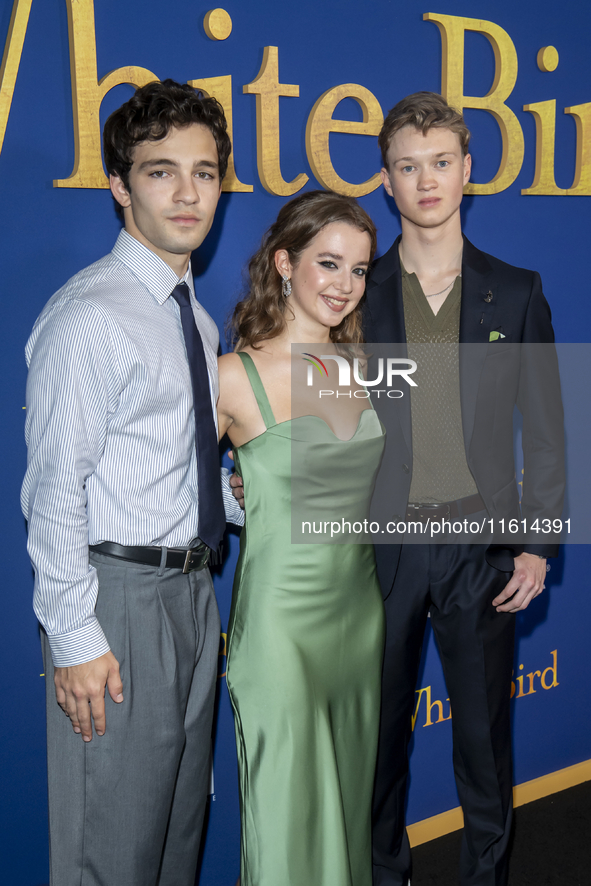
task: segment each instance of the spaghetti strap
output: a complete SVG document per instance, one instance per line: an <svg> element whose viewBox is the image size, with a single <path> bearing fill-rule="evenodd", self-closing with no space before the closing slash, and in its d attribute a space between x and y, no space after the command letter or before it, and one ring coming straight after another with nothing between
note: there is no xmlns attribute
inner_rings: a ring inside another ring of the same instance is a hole
<svg viewBox="0 0 591 886"><path fill-rule="evenodd" d="M242 362L247 374L264 422L267 429L277 424L265 390L259 374L254 362L249 354L245 352L239 352L238 355Z"/></svg>

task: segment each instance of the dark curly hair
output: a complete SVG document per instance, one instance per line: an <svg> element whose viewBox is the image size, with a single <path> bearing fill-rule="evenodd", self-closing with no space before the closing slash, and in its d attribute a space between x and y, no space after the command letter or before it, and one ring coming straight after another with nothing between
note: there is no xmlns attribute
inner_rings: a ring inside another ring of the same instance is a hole
<svg viewBox="0 0 591 886"><path fill-rule="evenodd" d="M263 342L281 334L286 324L285 313L290 301L282 296L280 275L275 265L275 253L282 248L286 250L293 266L297 265L302 253L316 236L327 226L334 223L345 223L370 236L370 264L375 253L377 242L376 229L370 217L354 199L329 191L314 190L300 194L282 207L276 220L264 235L262 245L249 262L249 288L245 298L236 305L231 322L231 339L236 351L248 346L255 348L261 347ZM331 329L330 336L334 343L359 343L363 341L361 325L363 298L352 313L347 315L339 325Z"/></svg>
<svg viewBox="0 0 591 886"><path fill-rule="evenodd" d="M118 176L129 192L129 174L132 166L134 148L144 141L158 141L166 137L172 128L183 128L195 123L205 125L211 132L217 146L220 182L226 174L231 145L223 108L215 98L206 97L188 84L181 84L169 78L161 82L155 81L137 89L133 96L117 110L110 115L105 124L103 134L103 143L105 163L109 173Z"/></svg>

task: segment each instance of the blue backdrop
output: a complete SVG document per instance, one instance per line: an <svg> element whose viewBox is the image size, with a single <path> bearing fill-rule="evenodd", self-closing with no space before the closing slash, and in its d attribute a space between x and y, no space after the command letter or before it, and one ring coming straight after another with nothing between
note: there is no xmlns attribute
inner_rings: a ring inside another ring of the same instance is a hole
<svg viewBox="0 0 591 886"><path fill-rule="evenodd" d="M26 456L23 439L25 371L23 348L34 321L47 299L67 278L111 249L120 226L92 153L93 115L98 109L97 82L112 70L135 64L159 78L172 77L181 81L221 78L216 86L232 101L235 170L240 183L253 189L224 193L212 232L194 263L198 296L221 327L241 291L244 264L285 199L272 158L273 139L279 139L281 178L286 184L305 174L296 187L318 187L316 176L326 176L328 154L317 137L306 140L306 124L319 97L339 84L358 84L371 92L385 113L403 95L421 89L442 91L442 67L451 69L446 88L458 88L458 31L464 46L464 95L481 96L496 88L495 73L517 78L505 99L516 120L505 139L506 167L515 179L494 193L466 195L463 206L465 232L477 246L511 263L540 270L560 342L588 341L590 329L588 199L591 189L591 58L589 51L591 8L575 0L521 0L443 0L433 14L446 17L442 30L422 16L434 9L419 0L329 0L283 5L267 0L225 3L233 31L222 40L223 16L203 25L208 6L193 0L17 0L12 29L13 0L0 0L0 41L7 41L0 106L3 247L2 402L2 536L4 552L1 642L3 693L0 733L3 855L2 878L13 886L40 886L47 883L47 829L42 665L31 599L33 583L18 497ZM547 592L519 618L514 708L515 780L519 783L591 758L587 629L591 608L588 590L589 547L573 545L553 564ZM449 706L433 641L426 648L417 703L408 819L412 823L458 805L452 775ZM207 886L231 886L237 877L239 832L236 767L231 716L224 679L221 675L215 744L214 787L200 881ZM344 183L364 183L380 168L372 118L366 134L336 132L329 137L330 162ZM466 118L473 131L474 181L488 183L502 164L503 147L498 118L467 100ZM360 198L378 225L380 253L385 251L399 231L398 216L380 188ZM227 624L238 536L229 533L227 558L215 578L223 626ZM269 77L275 54L264 47L277 47L280 91L292 94L274 100L272 88L261 83L245 94L242 87L254 82L265 60ZM133 92L131 85L116 85L99 105L101 121ZM346 96L334 114L338 119L361 122L360 102ZM62 186L75 167L77 139L81 145L81 178L76 187ZM560 62L552 71L552 52L537 63L539 49L554 45ZM577 193L559 193L575 186L578 137L580 170ZM79 114L73 112L72 79L78 87ZM552 191L555 179L554 193L522 194L539 178L538 191ZM497 53L484 31L497 35ZM580 106L578 119L562 110ZM268 90L260 101L251 90ZM73 11L71 34L68 29L68 9ZM75 78L69 62L74 47ZM519 132L525 143L522 163ZM449 52L441 52L445 33Z"/></svg>

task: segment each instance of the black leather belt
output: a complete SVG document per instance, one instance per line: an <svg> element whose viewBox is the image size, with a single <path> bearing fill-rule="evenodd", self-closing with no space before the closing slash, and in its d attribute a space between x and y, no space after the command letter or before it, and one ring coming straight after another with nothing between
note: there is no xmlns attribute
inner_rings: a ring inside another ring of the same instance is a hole
<svg viewBox="0 0 591 886"><path fill-rule="evenodd" d="M88 546L91 551L124 560L159 567L162 559L162 547L133 547L125 546L112 542L104 542L99 544ZM212 550L202 541L197 546L190 549L167 549L165 566L169 568L182 569L183 574L202 569L207 565Z"/></svg>
<svg viewBox="0 0 591 886"><path fill-rule="evenodd" d="M464 516L487 509L480 495L476 494L454 501L443 503L408 503L406 516L407 520L424 522L431 521L460 519Z"/></svg>

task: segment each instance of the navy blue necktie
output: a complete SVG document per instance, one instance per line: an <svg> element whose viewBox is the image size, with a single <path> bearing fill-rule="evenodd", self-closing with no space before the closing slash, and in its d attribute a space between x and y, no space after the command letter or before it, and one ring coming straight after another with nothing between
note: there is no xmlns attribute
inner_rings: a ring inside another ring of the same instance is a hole
<svg viewBox="0 0 591 886"><path fill-rule="evenodd" d="M171 295L179 305L192 383L195 420L195 434L199 492L199 523L198 532L199 538L214 550L219 546L224 532L226 519L224 509L221 488L219 455L206 362L202 340L196 325L190 301L190 290L185 282L177 284Z"/></svg>

